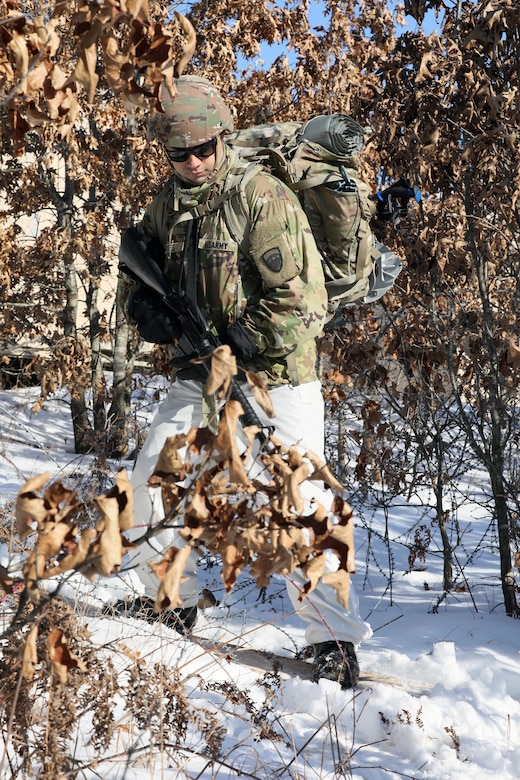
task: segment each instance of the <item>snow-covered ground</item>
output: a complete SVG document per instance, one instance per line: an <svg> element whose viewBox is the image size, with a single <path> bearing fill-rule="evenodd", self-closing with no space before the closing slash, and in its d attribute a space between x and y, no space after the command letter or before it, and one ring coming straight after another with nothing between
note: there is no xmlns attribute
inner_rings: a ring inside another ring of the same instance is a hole
<svg viewBox="0 0 520 780"><path fill-rule="evenodd" d="M424 780L517 780L520 776L520 644L518 623L504 615L498 576L499 561L488 519L477 496L486 478L479 473L467 476L463 488L468 499L457 513L467 549L471 541L490 537L466 563L458 587L433 610L442 591L442 560L437 528L430 523L431 540L425 558L409 573L408 553L415 528L429 522L423 507L401 500L392 502L385 512L367 507L357 521L357 573L354 578L364 616L371 624L375 635L358 650L362 673L374 672L403 680L401 685L378 683L344 692L332 681L312 682L295 678L274 680L210 652L161 625L123 617L102 617L103 604L137 586L133 573L92 583L76 575L62 591L91 631L91 639L124 674L136 660L150 670L159 663L181 674L191 706L211 714L222 727L219 759L202 754L204 740L192 723L179 746L140 753L139 746L147 744L146 726L130 728L122 701L114 705L118 736L97 763L76 776L109 780L268 778L386 780L403 777ZM37 415L30 411L38 390L0 391L0 505L13 499L26 479L49 470L54 478L70 477L81 488L92 472L92 459L74 455L71 421L66 399L49 400ZM229 596L223 592L217 560L206 558L201 567L201 580L220 602L201 613L196 633L218 642L231 639L247 646L290 656L305 646L303 623L293 616L282 578L273 578L267 592L259 592L245 572ZM95 759L87 722L71 738L75 757L80 763ZM4 543L0 551L0 564L13 566L17 560ZM0 624L5 629L8 617L4 603ZM108 463L114 472L128 463Z"/></svg>

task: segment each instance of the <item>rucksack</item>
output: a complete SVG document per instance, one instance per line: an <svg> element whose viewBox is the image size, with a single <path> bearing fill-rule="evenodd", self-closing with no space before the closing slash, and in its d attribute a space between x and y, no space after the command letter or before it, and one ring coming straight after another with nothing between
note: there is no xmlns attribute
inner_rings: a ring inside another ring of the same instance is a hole
<svg viewBox="0 0 520 780"><path fill-rule="evenodd" d="M308 122L289 122L261 125L238 131L226 136L226 141L239 155L246 168L235 173L237 186L230 180L229 186L231 190L244 189L247 182L261 166L279 178L296 193L307 216L322 259L328 296L330 318L340 307L363 303L371 303L380 298L393 284L402 267L401 261L393 252L375 239L369 222L377 209L370 188L360 179L356 156L364 147L364 129L350 117L340 114L318 116ZM231 233L239 240L244 233L247 216L245 195L238 210L229 197L224 204L226 219Z"/></svg>

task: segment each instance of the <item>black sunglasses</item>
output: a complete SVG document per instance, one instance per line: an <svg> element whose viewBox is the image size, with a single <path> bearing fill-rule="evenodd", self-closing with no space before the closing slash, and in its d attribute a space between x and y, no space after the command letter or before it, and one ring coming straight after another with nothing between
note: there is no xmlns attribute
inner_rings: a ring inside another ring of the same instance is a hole
<svg viewBox="0 0 520 780"><path fill-rule="evenodd" d="M165 150L168 157L171 162L186 162L189 158L192 155L200 159L207 159L216 152L217 139L213 138L206 142L197 146L185 149L177 148L166 148Z"/></svg>

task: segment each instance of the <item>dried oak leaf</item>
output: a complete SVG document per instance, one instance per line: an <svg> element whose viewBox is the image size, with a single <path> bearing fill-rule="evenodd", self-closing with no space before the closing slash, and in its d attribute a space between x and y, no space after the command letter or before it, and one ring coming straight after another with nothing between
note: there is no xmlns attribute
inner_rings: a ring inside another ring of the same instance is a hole
<svg viewBox="0 0 520 780"><path fill-rule="evenodd" d="M280 547L284 547L288 549L300 550L304 551L306 556L310 550L308 543L308 537L305 531L294 526L290 526L286 528L280 528L275 535L272 531L273 543L274 545L276 539L276 546Z"/></svg>
<svg viewBox="0 0 520 780"><path fill-rule="evenodd" d="M152 476L148 483L150 487L160 487L162 490L161 494L164 507L165 514L169 514L174 508L178 508L181 500L186 491L184 487L161 478Z"/></svg>
<svg viewBox="0 0 520 780"><path fill-rule="evenodd" d="M28 47L24 37L15 31L13 31L12 37L7 45L7 49L11 51L14 57L15 69L15 77L20 80L23 80L26 76L29 70L30 58Z"/></svg>
<svg viewBox="0 0 520 780"><path fill-rule="evenodd" d="M335 496L332 507L332 511L338 520L337 524L331 524L330 532L327 538L319 541L315 541L314 548L322 550L328 548L333 550L338 557L340 564L340 568L344 570L348 573L355 573L355 562L353 528L353 511L349 504L340 496Z"/></svg>
<svg viewBox="0 0 520 780"><path fill-rule="evenodd" d="M206 502L205 493L198 489L199 481L195 487L191 500L186 510L186 524L191 529L203 524L210 516L210 512Z"/></svg>
<svg viewBox="0 0 520 780"><path fill-rule="evenodd" d="M149 4L148 0L127 0L126 5L127 10L131 17L135 18L141 15L144 20L149 20L150 17Z"/></svg>
<svg viewBox="0 0 520 780"><path fill-rule="evenodd" d="M214 448L229 462L229 481L232 483L246 486L250 484L244 468L237 444L237 428L239 424L239 418L243 413L243 409L241 405L238 401L228 401L223 410L221 418L218 425L218 433L214 441Z"/></svg>
<svg viewBox="0 0 520 780"><path fill-rule="evenodd" d="M308 580L302 587L299 594L299 601L302 601L304 597L311 593L317 585L324 574L325 566L325 556L322 554L317 554L301 565L301 568L304 575Z"/></svg>
<svg viewBox="0 0 520 780"><path fill-rule="evenodd" d="M8 571L5 567L0 565L0 585L6 593L12 593L15 585L15 581L9 576Z"/></svg>
<svg viewBox="0 0 520 780"><path fill-rule="evenodd" d="M323 574L321 580L325 584L332 586L336 590L338 602L348 610L349 605L350 583L351 585L350 574L343 569L339 569L335 572L328 572Z"/></svg>
<svg viewBox="0 0 520 780"><path fill-rule="evenodd" d="M291 476L292 471L281 453L275 451L273 452L262 454L262 462L269 473L273 478L269 486L277 493L273 500L273 505L279 505L278 511L280 511L283 517L288 517L289 513L289 504L287 486ZM262 483L258 481L259 489L261 489Z"/></svg>
<svg viewBox="0 0 520 780"><path fill-rule="evenodd" d="M516 337L512 336L509 340L507 350L507 363L515 368L517 368L520 364L520 345Z"/></svg>
<svg viewBox="0 0 520 780"><path fill-rule="evenodd" d="M67 679L67 674L70 669L78 669L83 672L87 671L87 665L70 651L65 637L62 631L57 628L53 628L50 632L48 640L49 654L54 672L61 683L65 683Z"/></svg>
<svg viewBox="0 0 520 780"><path fill-rule="evenodd" d="M160 452L153 474L161 476L171 475L180 480L184 479L186 472L186 455L181 453L188 443L188 435L184 434L177 434L167 438Z"/></svg>
<svg viewBox="0 0 520 780"><path fill-rule="evenodd" d="M39 533L38 538L34 547L23 566L23 572L27 594L33 603L39 604L41 597L38 585L39 580L52 576L53 567L49 565L55 558L67 541L75 546L74 537L77 531L77 527L71 527L67 522L56 522L48 521Z"/></svg>
<svg viewBox="0 0 520 780"><path fill-rule="evenodd" d="M188 433L187 438L188 451L199 455L206 449L211 449L213 445L214 435L209 428L202 428L192 427Z"/></svg>
<svg viewBox="0 0 520 780"><path fill-rule="evenodd" d="M208 395L212 395L218 393L220 397L226 397L233 379L238 374L237 367L236 358L228 345L221 345L215 349L211 356L211 370L205 384L205 390Z"/></svg>
<svg viewBox="0 0 520 780"><path fill-rule="evenodd" d="M244 463L248 463L250 461L254 445L255 445L257 435L261 429L260 427L255 425L249 426L242 426L242 433L245 439L246 448L242 455L242 459Z"/></svg>
<svg viewBox="0 0 520 780"><path fill-rule="evenodd" d="M330 549L334 551L340 562L340 567L349 573L355 573L354 549L353 544L353 534L351 528L337 525L332 528L328 539L323 543L316 545L316 549Z"/></svg>
<svg viewBox="0 0 520 780"><path fill-rule="evenodd" d="M66 521L71 523L74 517L84 508L82 503L78 501L77 492L63 485L60 480L56 480L49 485L44 492L44 499L46 504L50 509L54 520L62 522Z"/></svg>
<svg viewBox="0 0 520 780"><path fill-rule="evenodd" d="M332 512L338 519L339 525L346 526L350 524L351 530L353 526L353 511L350 505L342 496L336 495L333 500L331 508Z"/></svg>
<svg viewBox="0 0 520 780"><path fill-rule="evenodd" d="M69 505L75 501L76 497L75 491L63 485L63 483L59 480L55 480L48 486L44 492L44 497L50 506L57 509L60 505Z"/></svg>
<svg viewBox="0 0 520 780"><path fill-rule="evenodd" d="M113 31L109 30L102 35L100 40L103 50L105 65L105 74L108 82L112 90L116 96L127 86L128 81L124 71L129 59L128 53L120 51L118 40Z"/></svg>
<svg viewBox="0 0 520 780"><path fill-rule="evenodd" d="M61 551L73 551L76 546L75 538L78 532L78 527L67 522L55 522L49 521L40 532L35 547L37 554L47 562L51 561Z"/></svg>
<svg viewBox="0 0 520 780"><path fill-rule="evenodd" d="M258 553L253 562L249 568L251 575L255 580L258 588L267 587L273 574L284 574L289 573L295 569L293 553L290 550L282 546L278 546L269 554Z"/></svg>
<svg viewBox="0 0 520 780"><path fill-rule="evenodd" d="M196 44L196 33L194 27L188 19L176 10L175 9L174 15L186 37L186 41L181 56L175 66L174 73L175 78L181 77L189 61L195 52Z"/></svg>
<svg viewBox="0 0 520 780"><path fill-rule="evenodd" d="M23 679L32 680L34 676L36 666L38 662L37 650L38 624L33 624L27 636L27 638L22 650L22 662L21 675Z"/></svg>
<svg viewBox="0 0 520 780"><path fill-rule="evenodd" d="M332 528L332 524L330 520L329 513L322 504L317 503L314 513L299 519L300 521L310 533L309 543L316 548L326 540L330 534Z"/></svg>
<svg viewBox="0 0 520 780"><path fill-rule="evenodd" d="M45 577L52 577L64 572L68 571L81 569L90 552L91 544L97 535L97 531L92 528L87 528L81 534L77 542L72 545L68 554L61 557L57 565L45 571Z"/></svg>
<svg viewBox="0 0 520 780"><path fill-rule="evenodd" d="M262 460L271 474L275 474L282 482L283 486L279 497L282 514L287 518L295 515L302 515L306 506L301 496L300 487L301 483L305 481L309 473L309 468L295 446L292 450L292 457L287 458L285 453L274 452L265 456Z"/></svg>
<svg viewBox="0 0 520 780"><path fill-rule="evenodd" d="M23 542L27 536L34 532L33 523L37 523L39 527L48 516L49 511L45 504L44 499L37 494L49 479L51 475L48 471L38 476L27 480L20 490L17 497L15 505L15 516L17 532Z"/></svg>
<svg viewBox="0 0 520 780"><path fill-rule="evenodd" d="M79 84L85 89L88 103L93 103L95 92L99 79L99 77L96 72L97 58L97 44L101 29L100 24L93 24L88 31L77 41L77 48L79 53L77 62L75 68L66 85Z"/></svg>
<svg viewBox="0 0 520 780"><path fill-rule="evenodd" d="M269 392L267 384L263 378L256 374L250 371L246 372L246 377L253 394L255 400L268 417L271 419L275 417L275 412L271 396Z"/></svg>
<svg viewBox="0 0 520 780"><path fill-rule="evenodd" d="M435 55L433 51L429 52L425 52L422 56L419 68L415 79L416 83L420 83L424 81L431 80L435 77L430 70L429 65L435 61Z"/></svg>
<svg viewBox="0 0 520 780"><path fill-rule="evenodd" d="M119 571L124 554L126 541L122 536L119 525L119 508L117 499L102 495L95 498L95 500L102 516L101 520L97 523L98 539L91 545L91 560L87 568L82 571L87 577L92 578L95 573L105 576L110 576Z"/></svg>
<svg viewBox="0 0 520 780"><path fill-rule="evenodd" d="M307 478L310 480L321 480L333 489L338 491L341 493L345 492L345 488L334 476L327 465L312 451L306 451L305 456L311 463L314 468L313 473Z"/></svg>
<svg viewBox="0 0 520 780"><path fill-rule="evenodd" d="M237 578L241 572L246 560L235 544L222 542L223 549L219 550L222 557L222 577L226 591L230 593L235 583Z"/></svg>
<svg viewBox="0 0 520 780"><path fill-rule="evenodd" d="M119 527L122 531L132 529L134 521L133 491L129 480L127 471L123 468L118 471L115 477L115 485L106 493L106 497L110 499L114 498L117 502L119 514Z"/></svg>
<svg viewBox="0 0 520 780"><path fill-rule="evenodd" d="M310 470L308 465L296 447L292 445L288 452L288 460L291 471L287 486L289 500L295 511L298 515L302 515L305 507L300 490L300 485L308 478Z"/></svg>
<svg viewBox="0 0 520 780"><path fill-rule="evenodd" d="M192 547L188 546L180 548L172 547L167 550L164 559L158 563L150 563L150 567L160 581L160 585L154 606L154 612L159 613L166 609L173 609L182 606L182 601L179 596L179 590L181 583L185 578L182 576L187 559L192 551Z"/></svg>

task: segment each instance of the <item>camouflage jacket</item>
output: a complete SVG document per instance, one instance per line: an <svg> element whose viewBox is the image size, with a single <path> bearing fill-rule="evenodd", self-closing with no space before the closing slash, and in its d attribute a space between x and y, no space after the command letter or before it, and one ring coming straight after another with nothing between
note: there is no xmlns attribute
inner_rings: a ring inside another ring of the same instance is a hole
<svg viewBox="0 0 520 780"><path fill-rule="evenodd" d="M146 210L139 229L145 240L158 239L165 250L166 257L164 270L174 289L178 288L187 216L195 210L202 213L199 230L197 294L199 306L210 326L221 335L229 325L240 319L258 346L258 354L244 367L263 376L270 386L282 383L300 384L316 379L316 340L326 323L327 297L321 258L306 217L295 195L278 179L259 168L249 179L241 196L247 198L249 218L243 241L234 240L227 224L221 196L229 187L230 180L236 181L237 172L243 164L229 147L224 146L225 155L218 172L201 186L189 187L174 174ZM230 197L240 197L238 192Z"/></svg>

